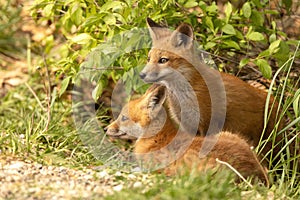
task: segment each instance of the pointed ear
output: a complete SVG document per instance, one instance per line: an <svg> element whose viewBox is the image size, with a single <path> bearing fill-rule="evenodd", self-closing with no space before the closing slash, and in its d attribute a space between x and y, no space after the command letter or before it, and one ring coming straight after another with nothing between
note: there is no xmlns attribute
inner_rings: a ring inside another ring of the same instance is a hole
<svg viewBox="0 0 300 200"><path fill-rule="evenodd" d="M152 110L156 110L159 109L159 111L161 107L165 101L166 97L166 90L165 86L161 85L155 85L155 86L152 91L148 94L148 101L147 108Z"/></svg>
<svg viewBox="0 0 300 200"><path fill-rule="evenodd" d="M148 19L146 20L150 35L152 40L158 40L156 39L160 38L161 35L163 30L163 27L155 22L150 18L146 18Z"/></svg>
<svg viewBox="0 0 300 200"><path fill-rule="evenodd" d="M162 28L162 26L153 21L151 18L147 18L146 21L149 28L152 27L158 27Z"/></svg>
<svg viewBox="0 0 300 200"><path fill-rule="evenodd" d="M171 42L174 47L177 47L182 46L186 48L188 48L192 47L193 41L193 36L194 38L193 31L193 30L191 26L187 24L181 24L172 34L171 38Z"/></svg>

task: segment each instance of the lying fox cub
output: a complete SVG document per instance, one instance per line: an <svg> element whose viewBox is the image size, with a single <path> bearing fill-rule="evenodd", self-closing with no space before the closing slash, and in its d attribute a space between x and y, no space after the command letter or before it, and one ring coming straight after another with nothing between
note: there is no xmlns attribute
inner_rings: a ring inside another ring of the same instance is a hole
<svg viewBox="0 0 300 200"><path fill-rule="evenodd" d="M148 18L147 22L152 42L152 47L149 52L147 64L141 72L140 76L145 82L152 83L159 83L164 85L168 88L167 104L172 118L188 132L192 133L188 127L195 123L194 127L200 135L214 134L221 130L236 133L240 133L252 145L257 146L261 138L267 140L275 126L276 122L276 118L277 104L271 96L268 110L274 104L263 137L262 134L264 127L264 113L267 93L251 86L234 76L210 68L203 64L199 58L197 50L193 42L193 31L190 25L185 24L181 24L174 32L161 26ZM265 156L269 150L273 148L272 142L268 142L262 152ZM281 149L279 144L273 150L275 154ZM282 137L277 137L276 143L279 143ZM211 131L208 128L213 126L218 126ZM195 96L195 102L190 100Z"/></svg>
<svg viewBox="0 0 300 200"><path fill-rule="evenodd" d="M134 152L138 160L149 164L151 161L155 166L160 165L163 170L166 174L171 175L178 173L183 169L196 169L200 171L204 171L208 169L216 168L220 166L216 159L227 162L237 170L245 177L253 176L268 185L269 183L266 171L259 162L256 156L245 141L238 136L227 132L222 132L216 135L203 137L199 135L192 139L190 134L179 131L176 125L174 125L168 114L165 110L163 104L166 98L166 90L163 85L153 84L142 97L130 101L123 108L118 118L107 127L107 135L112 137L124 139L133 138L137 139L134 148ZM214 145L209 153L205 156L200 156L201 147L206 142Z"/></svg>

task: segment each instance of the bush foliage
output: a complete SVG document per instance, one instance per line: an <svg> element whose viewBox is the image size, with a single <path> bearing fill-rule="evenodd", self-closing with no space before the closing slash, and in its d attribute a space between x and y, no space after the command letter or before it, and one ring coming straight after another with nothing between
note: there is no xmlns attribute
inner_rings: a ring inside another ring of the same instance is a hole
<svg viewBox="0 0 300 200"><path fill-rule="evenodd" d="M122 67L122 70L110 70L97 80L98 86L94 98L98 97L107 83L107 77L118 79L127 71L146 62L147 49L126 55L114 55L115 49L103 45L107 40L127 31L146 27L145 20L148 16L154 20L170 27L174 27L183 22L191 24L196 32L195 39L200 42L200 47L209 52L214 56L220 58L215 60L221 70L228 70L227 66L233 66L229 71L236 72L249 64L257 67L265 78L272 78L272 69L276 69L287 61L293 53L293 50L297 44L297 40L289 40L284 32L280 31L275 22L276 18L280 17L280 9L285 9L287 13L291 8L291 0L281 0L281 8L270 9L270 1L260 1L256 0L236 2L227 2L222 9L218 7L215 1L208 1L182 0L176 1L170 0L132 1L72 0L65 1L61 0L36 0L32 10L32 15L40 24L44 21L55 24L57 33L45 39L44 53L47 57L47 62L59 70L59 74L65 74L61 95L65 90L67 85L75 80L83 65L87 68L112 67ZM140 45L139 41L143 40L144 35L128 35L126 41L120 39L114 48L123 49L126 54L126 46L136 47ZM93 51L93 58L102 62L84 62L85 58ZM114 58L114 62L110 63L110 66L100 66L106 58ZM59 38L63 45L56 47L55 41ZM133 78L129 76L124 79Z"/></svg>

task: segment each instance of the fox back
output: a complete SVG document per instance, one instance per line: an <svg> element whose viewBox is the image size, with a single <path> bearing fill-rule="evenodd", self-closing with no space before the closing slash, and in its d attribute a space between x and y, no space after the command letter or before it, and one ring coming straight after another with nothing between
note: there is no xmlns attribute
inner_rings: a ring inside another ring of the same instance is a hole
<svg viewBox="0 0 300 200"><path fill-rule="evenodd" d="M108 126L107 135L118 138L135 137L137 140L134 147L134 151L138 159L144 161L144 163L153 164L154 166L163 164L162 166L166 165L163 170L166 174L171 175L178 173L185 169L190 169L195 168L200 171L204 171L208 169L220 167L216 160L217 159L227 162L240 172L245 177L254 176L268 185L268 178L265 170L260 164L256 156L245 141L238 136L227 132L222 132L214 136L207 137L197 136L191 139L191 134L185 132L181 132L173 122L168 114L165 110L163 104L166 98L166 90L164 86L153 84L142 97L130 101L122 110L117 120L112 123ZM205 157L200 157L201 148L205 142L213 143L215 144Z"/></svg>

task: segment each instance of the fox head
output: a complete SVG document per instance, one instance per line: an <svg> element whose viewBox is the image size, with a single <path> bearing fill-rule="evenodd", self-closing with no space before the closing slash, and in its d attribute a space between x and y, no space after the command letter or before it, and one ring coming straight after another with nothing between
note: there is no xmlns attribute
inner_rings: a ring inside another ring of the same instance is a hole
<svg viewBox="0 0 300 200"><path fill-rule="evenodd" d="M152 49L149 51L147 64L141 72L140 77L146 82L155 82L168 81L168 79L174 79L174 73L183 69L189 64L187 58L192 56L194 50L193 39L193 31L190 25L184 24L179 25L176 30L172 32L166 28L162 27L149 18L148 17L147 23L152 41Z"/></svg>
<svg viewBox="0 0 300 200"><path fill-rule="evenodd" d="M132 100L127 103L123 108L117 119L110 124L107 128L107 135L115 138L126 139L134 139L145 138L153 136L163 127L166 117L166 113L163 107L163 104L166 98L165 87L157 84L153 84L147 91L144 95L137 99Z"/></svg>

